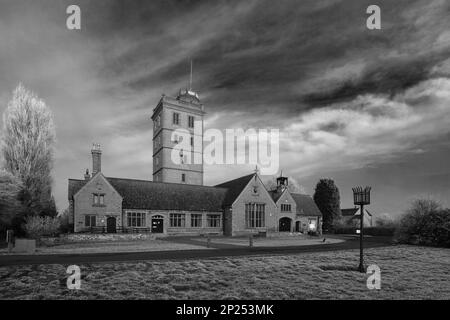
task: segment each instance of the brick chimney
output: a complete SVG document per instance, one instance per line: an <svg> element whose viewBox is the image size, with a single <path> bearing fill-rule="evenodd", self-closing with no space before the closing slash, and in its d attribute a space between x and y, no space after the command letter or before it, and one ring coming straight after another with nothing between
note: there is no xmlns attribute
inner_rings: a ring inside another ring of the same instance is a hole
<svg viewBox="0 0 450 320"><path fill-rule="evenodd" d="M99 172L101 172L101 153L102 155L100 144L93 144L92 151L91 149L92 157L92 176L94 176Z"/></svg>

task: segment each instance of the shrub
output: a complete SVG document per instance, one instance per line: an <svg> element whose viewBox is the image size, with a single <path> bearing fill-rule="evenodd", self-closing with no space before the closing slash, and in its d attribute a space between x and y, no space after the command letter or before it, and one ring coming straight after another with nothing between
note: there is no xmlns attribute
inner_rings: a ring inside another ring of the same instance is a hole
<svg viewBox="0 0 450 320"><path fill-rule="evenodd" d="M396 240L401 243L450 247L450 209L442 209L440 205L436 201L425 199L419 199L414 201L412 205L401 218L396 234Z"/></svg>
<svg viewBox="0 0 450 320"><path fill-rule="evenodd" d="M35 216L28 216L25 220L24 229L27 235L31 238L35 239L39 239L44 236L54 236L58 235L60 226L60 222L58 218L54 218L47 216L43 217Z"/></svg>
<svg viewBox="0 0 450 320"><path fill-rule="evenodd" d="M380 227L396 227L397 222L396 221L394 218L387 213L385 213L375 218L375 226Z"/></svg>

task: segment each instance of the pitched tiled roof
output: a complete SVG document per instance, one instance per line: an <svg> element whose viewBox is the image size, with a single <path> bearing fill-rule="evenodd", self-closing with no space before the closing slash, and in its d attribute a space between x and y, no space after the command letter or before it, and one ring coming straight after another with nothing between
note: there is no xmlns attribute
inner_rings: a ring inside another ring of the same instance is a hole
<svg viewBox="0 0 450 320"><path fill-rule="evenodd" d="M85 180L69 179L68 190L68 199L71 200L74 195L85 185L87 181Z"/></svg>
<svg viewBox="0 0 450 320"><path fill-rule="evenodd" d="M123 198L123 208L165 210L209 211L222 211L222 204L227 190L222 188L218 188L206 186L158 182L139 180L111 178L106 178Z"/></svg>
<svg viewBox="0 0 450 320"><path fill-rule="evenodd" d="M296 203L297 210L297 214L308 216L322 216L321 212L320 211L311 196L303 194L291 193L292 198L293 198Z"/></svg>
<svg viewBox="0 0 450 320"><path fill-rule="evenodd" d="M141 209L164 210L208 211L222 211L222 204L228 189L223 188L183 184L157 182L142 180L126 179L106 177L108 181L123 198L122 208L127 209ZM85 185L86 181L69 179L69 200L79 190Z"/></svg>
<svg viewBox="0 0 450 320"><path fill-rule="evenodd" d="M207 186L157 182L141 180L105 177L108 181L123 198L122 208L127 209L177 210L196 211L222 211L223 207L232 205L233 203L254 176L256 174L251 174L218 185L213 187ZM320 216L321 214L313 200L310 196L301 194L291 193L291 194L297 205L297 213L302 215L313 216ZM69 200L88 182L84 180L69 179L69 186L68 194Z"/></svg>
<svg viewBox="0 0 450 320"><path fill-rule="evenodd" d="M245 187L254 176L256 174L251 174L246 176L245 176L216 185L215 187L224 188L228 190L225 197L223 204L224 208L226 206L231 206L234 202L236 199L241 193Z"/></svg>
<svg viewBox="0 0 450 320"><path fill-rule="evenodd" d="M355 213L360 209L358 208L350 208L346 209L341 209L342 216L351 216L355 215Z"/></svg>

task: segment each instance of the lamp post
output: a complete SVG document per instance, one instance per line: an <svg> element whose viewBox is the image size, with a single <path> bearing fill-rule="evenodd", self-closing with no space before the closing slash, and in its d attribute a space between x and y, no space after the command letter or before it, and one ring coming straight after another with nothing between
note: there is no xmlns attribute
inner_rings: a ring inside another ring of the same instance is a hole
<svg viewBox="0 0 450 320"><path fill-rule="evenodd" d="M370 203L370 193L371 187L365 187L364 189L361 187L354 187L356 188L352 188L353 192L354 200L354 204L360 206L360 258L359 271L363 273L365 272L363 254L363 231L364 209L364 205L369 205Z"/></svg>

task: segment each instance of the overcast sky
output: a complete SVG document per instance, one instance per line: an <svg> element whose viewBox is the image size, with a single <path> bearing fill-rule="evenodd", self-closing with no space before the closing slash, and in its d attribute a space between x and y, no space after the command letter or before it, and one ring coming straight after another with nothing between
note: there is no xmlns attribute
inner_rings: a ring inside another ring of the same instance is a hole
<svg viewBox="0 0 450 320"><path fill-rule="evenodd" d="M54 113L57 138L54 174L54 192L59 210L67 206L67 178L82 178L85 168L91 167L90 149L93 142L101 143L103 151L103 171L106 176L148 179L152 177L152 131L151 114L162 93L173 95L189 81L189 59L194 61L193 84L206 108L206 128L279 128L281 132L280 156L283 173L293 178L311 195L320 177L334 178L341 192L342 207L352 206L351 187L359 184L373 186L373 204L368 208L373 212L399 214L417 196L434 197L449 206L450 195L450 2L445 0L402 1L322 0L300 1L292 0L262 1L116 1L0 0L0 113L4 110L15 86L20 82L44 99ZM250 172L249 166L206 166L205 184L212 185ZM77 3L82 9L82 31L73 31L66 28L66 7ZM366 29L366 7L374 3L381 7L382 30Z"/></svg>

